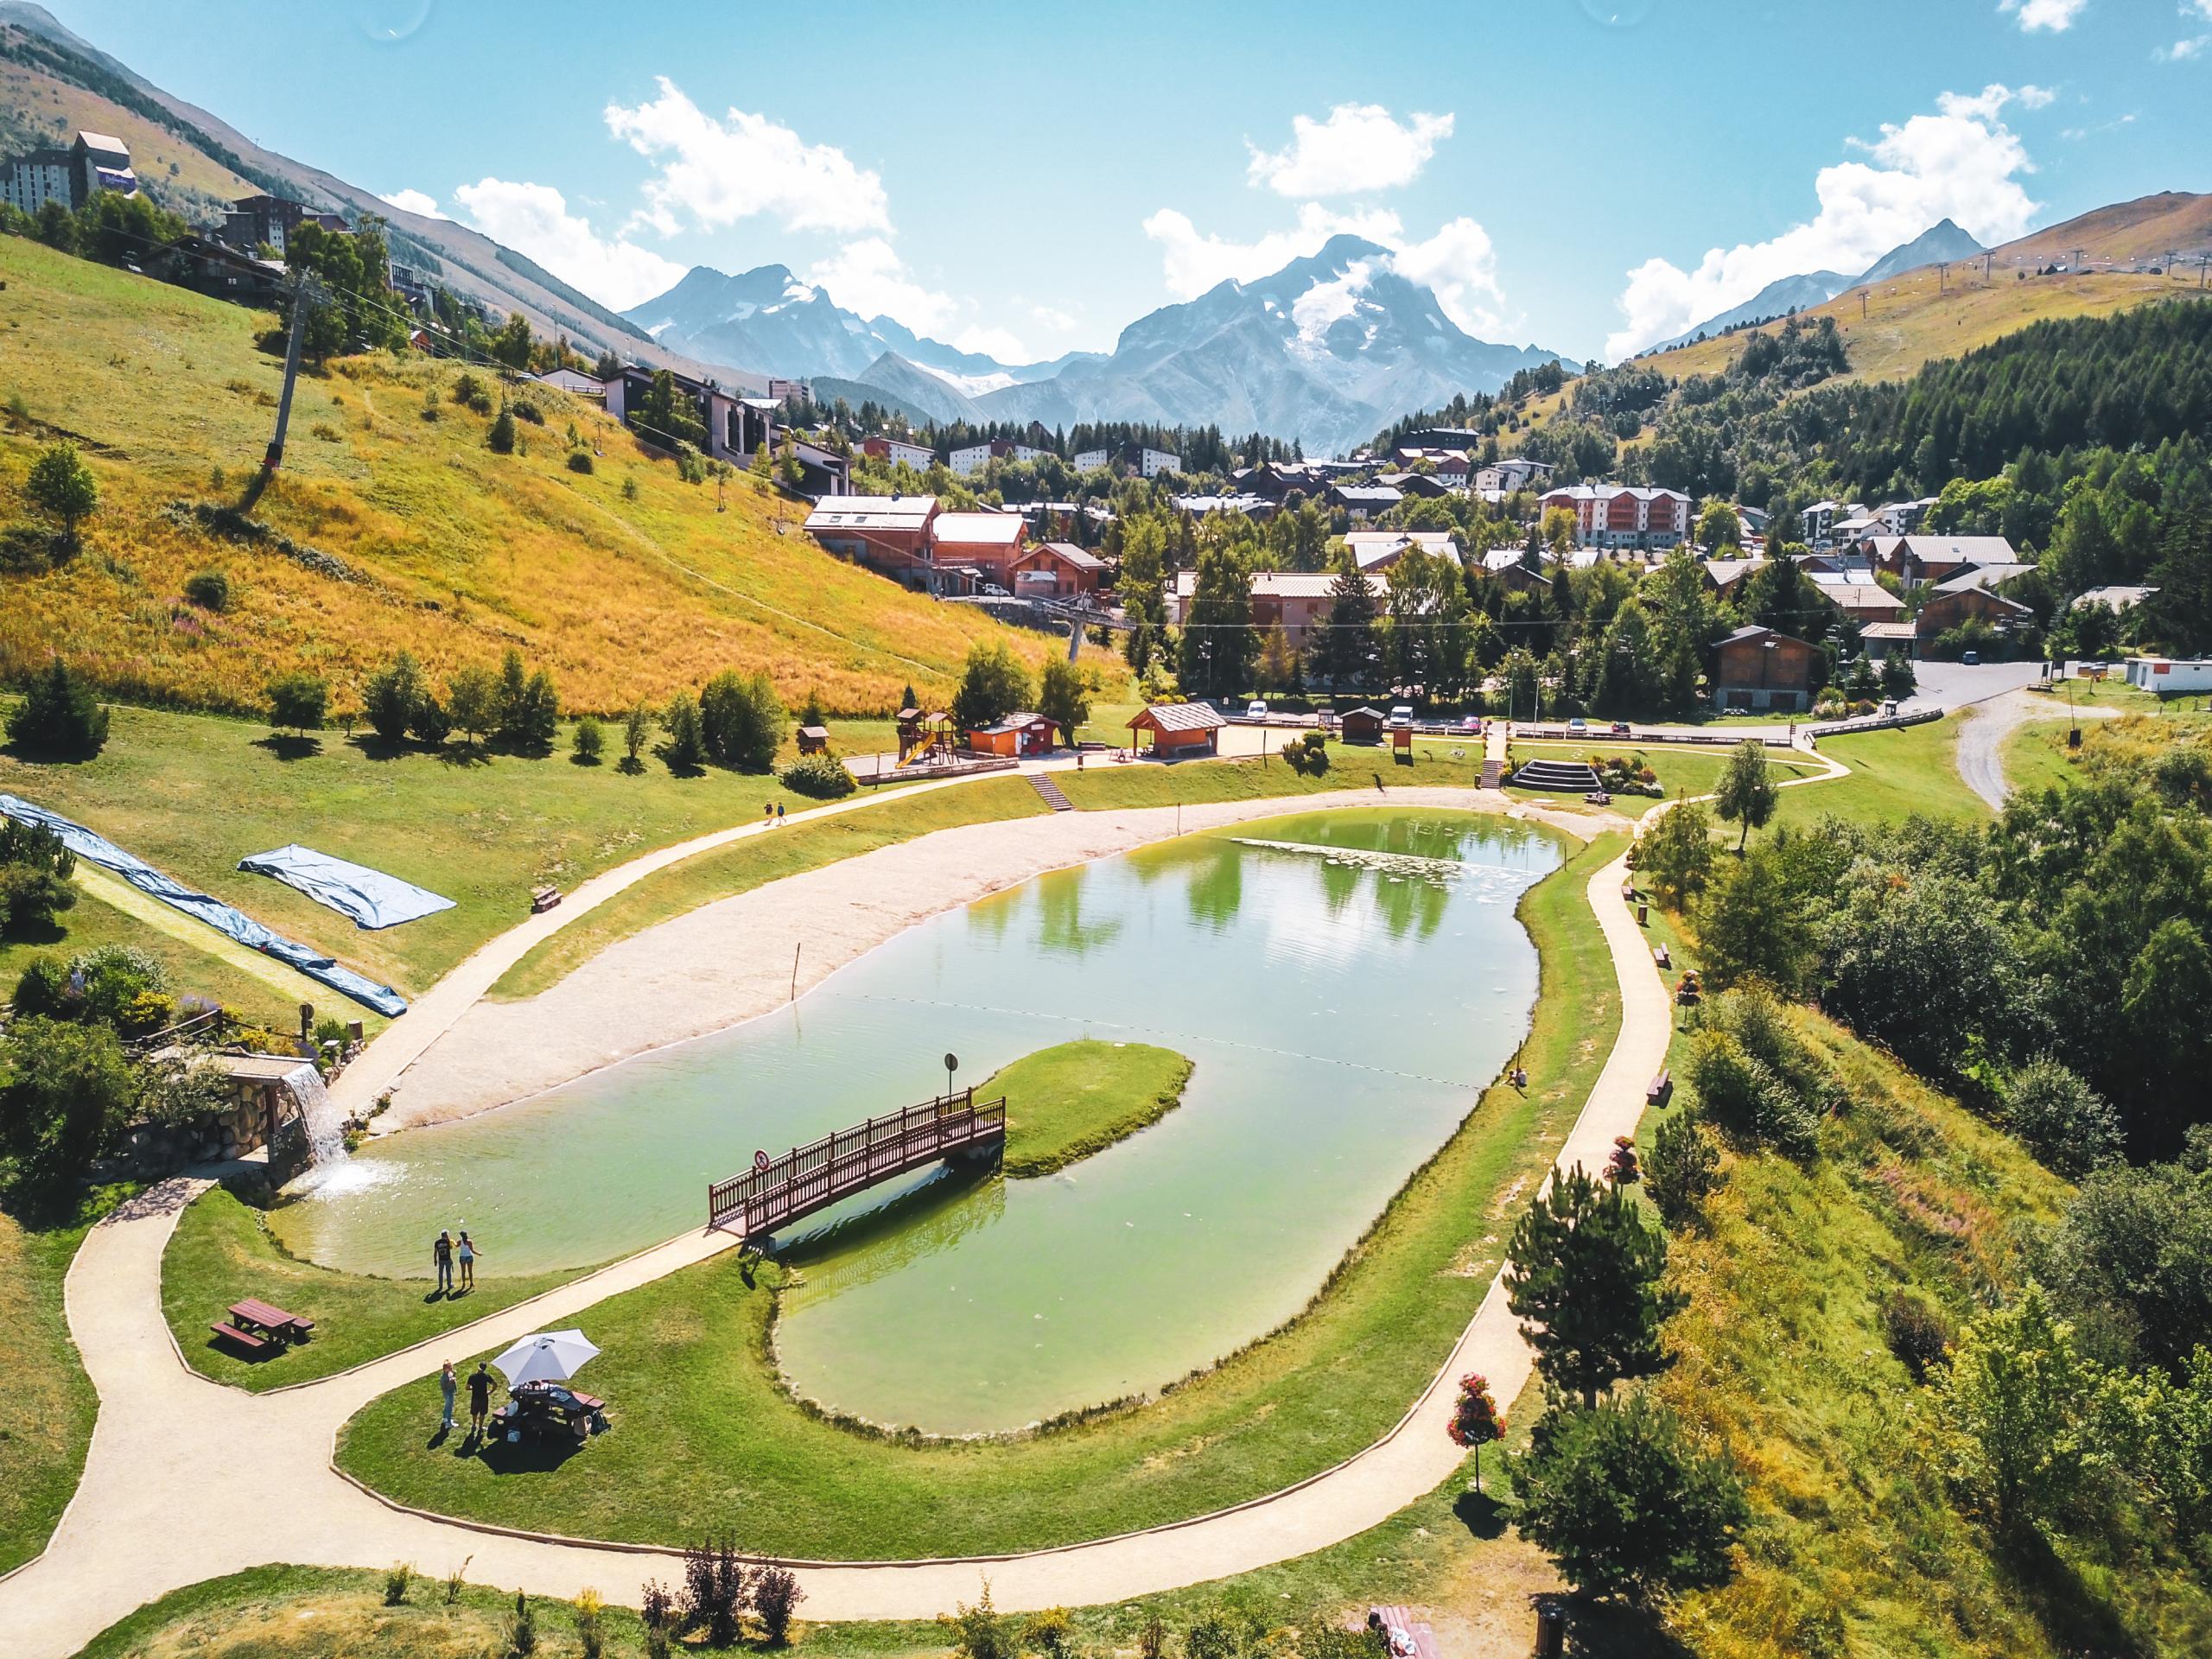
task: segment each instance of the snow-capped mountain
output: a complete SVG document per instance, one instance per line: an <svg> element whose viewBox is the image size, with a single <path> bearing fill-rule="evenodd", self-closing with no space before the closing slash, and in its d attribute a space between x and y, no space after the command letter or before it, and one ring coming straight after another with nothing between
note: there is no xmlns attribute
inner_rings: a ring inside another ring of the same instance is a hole
<svg viewBox="0 0 2212 1659"><path fill-rule="evenodd" d="M1974 238L1948 217L1917 237L1893 249L1856 277L1824 270L1777 279L1750 299L1648 349L1662 352L1743 323L1762 321L1819 305L1853 288L1891 278L1911 270L1931 264L1974 257L1986 251Z"/></svg>
<svg viewBox="0 0 2212 1659"><path fill-rule="evenodd" d="M1194 300L1159 308L1125 328L1112 354L1076 353L1046 363L1013 366L918 335L887 316L864 321L778 264L734 276L696 267L672 290L625 314L669 349L759 373L834 382L849 401L874 389L942 420L1035 419L1054 428L1087 420L1130 420L1269 432L1323 454L1357 445L1406 409L1446 403L1456 393L1494 391L1516 370L1552 360L1555 353L1477 340L1452 322L1433 292L1395 274L1387 249L1347 235L1254 283L1225 282Z"/></svg>

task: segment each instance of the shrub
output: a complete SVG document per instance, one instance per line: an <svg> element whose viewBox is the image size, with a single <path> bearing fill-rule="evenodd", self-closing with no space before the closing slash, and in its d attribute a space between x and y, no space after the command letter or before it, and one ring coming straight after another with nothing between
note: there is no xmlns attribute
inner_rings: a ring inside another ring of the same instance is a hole
<svg viewBox="0 0 2212 1659"><path fill-rule="evenodd" d="M566 464L569 471L581 474L592 474L594 470L594 460L589 449L576 448L569 451L566 458Z"/></svg>
<svg viewBox="0 0 2212 1659"><path fill-rule="evenodd" d="M434 387L425 390L423 403L420 412L423 419L429 422L435 422L440 418L441 411L437 392Z"/></svg>
<svg viewBox="0 0 2212 1659"><path fill-rule="evenodd" d="M518 1591L516 1595L513 1613L507 1625L508 1650L512 1659L531 1659L537 1649L537 1637L533 1611L524 1592Z"/></svg>
<svg viewBox="0 0 2212 1659"><path fill-rule="evenodd" d="M485 396L480 381L471 372L464 371L454 382L451 393L453 402L469 406Z"/></svg>
<svg viewBox="0 0 2212 1659"><path fill-rule="evenodd" d="M35 678L8 720L7 730L10 743L28 756L80 760L97 755L104 746L109 730L109 713L99 704L87 686L56 655L46 672Z"/></svg>
<svg viewBox="0 0 2212 1659"><path fill-rule="evenodd" d="M595 1589L588 1586L581 1589L575 1601L575 1622L582 1659L601 1659L604 1649L604 1635L600 1623L605 1602Z"/></svg>
<svg viewBox="0 0 2212 1659"><path fill-rule="evenodd" d="M988 1581L985 1580L978 1603L972 1606L957 1602L954 1614L938 1614L937 1623L950 1636L952 1650L961 1659L1020 1659L1020 1631L1016 1621L995 1611Z"/></svg>
<svg viewBox="0 0 2212 1659"><path fill-rule="evenodd" d="M183 585L183 595L190 602L208 612L219 613L228 610L231 596L230 584L226 574L219 570L210 569L197 573L187 579Z"/></svg>
<svg viewBox="0 0 2212 1659"><path fill-rule="evenodd" d="M625 476L620 493L626 501L634 501L638 499L640 493L636 478L632 474Z"/></svg>
<svg viewBox="0 0 2212 1659"><path fill-rule="evenodd" d="M749 1597L768 1643L781 1647L787 1639L793 1613L805 1595L794 1573L780 1566L763 1567L752 1575Z"/></svg>
<svg viewBox="0 0 2212 1659"><path fill-rule="evenodd" d="M1900 1288L1891 1292L1884 1303L1882 1315L1886 1341L1892 1354L1907 1367L1916 1382L1924 1382L1930 1369L1942 1362L1950 1346L1952 1334L1948 1321L1935 1305L1914 1292Z"/></svg>
<svg viewBox="0 0 2212 1659"><path fill-rule="evenodd" d="M1743 1145L1772 1147L1793 1156L1809 1152L1819 1122L1833 1092L1817 1065L1790 1031L1779 1002L1761 986L1749 984L1707 1001L1701 1017L1701 1027L1692 1039L1685 1069L1704 1116L1729 1139Z"/></svg>
<svg viewBox="0 0 2212 1659"><path fill-rule="evenodd" d="M402 1561L394 1563L386 1572L384 1588L384 1604L388 1606L400 1605L406 1601L414 1572L413 1563Z"/></svg>
<svg viewBox="0 0 2212 1659"><path fill-rule="evenodd" d="M514 416L511 408L503 406L487 433L486 444L494 454L507 454L513 453L517 443L517 435Z"/></svg>
<svg viewBox="0 0 2212 1659"><path fill-rule="evenodd" d="M1645 1187L1667 1225L1680 1228L1699 1211L1704 1198L1719 1187L1719 1149L1713 1136L1690 1111L1682 1111L1668 1117L1657 1127L1645 1166Z"/></svg>
<svg viewBox="0 0 2212 1659"><path fill-rule="evenodd" d="M545 424L543 412L536 403L526 397L516 397L509 406L517 418L541 427Z"/></svg>
<svg viewBox="0 0 2212 1659"><path fill-rule="evenodd" d="M2047 1055L2031 1061L2015 1074L2005 1094L2004 1123L2047 1167L2070 1180L2079 1182L2096 1169L2120 1161L2124 1135L2118 1112L2079 1077Z"/></svg>
<svg viewBox="0 0 2212 1659"><path fill-rule="evenodd" d="M113 1031L101 1025L69 1024L36 1017L15 1020L0 1039L0 1147L15 1160L20 1176L32 1187L59 1191L78 1179L113 1142L134 1116L137 1099L137 1077Z"/></svg>
<svg viewBox="0 0 2212 1659"><path fill-rule="evenodd" d="M1065 1607L1051 1607L1029 1616L1022 1636L1027 1645L1043 1659L1071 1659L1076 1649L1076 1629L1072 1617Z"/></svg>
<svg viewBox="0 0 2212 1659"><path fill-rule="evenodd" d="M466 1582L465 1576L468 1566L473 1560L473 1554L449 1572L445 1581L445 1603L449 1605L458 1605Z"/></svg>
<svg viewBox="0 0 2212 1659"><path fill-rule="evenodd" d="M671 1625L677 1617L675 1599L667 1586L658 1580L651 1580L643 1586L640 1603L640 1618L648 1630L664 1630Z"/></svg>
<svg viewBox="0 0 2212 1659"><path fill-rule="evenodd" d="M595 766L601 763L605 746L604 729L594 717L586 715L578 721L572 735L572 753L577 764Z"/></svg>
<svg viewBox="0 0 2212 1659"><path fill-rule="evenodd" d="M58 1019L71 1017L74 1011L67 969L60 958L47 953L33 957L25 965L12 994L11 1007L17 1019L37 1017Z"/></svg>
<svg viewBox="0 0 2212 1659"><path fill-rule="evenodd" d="M684 1554L685 1582L682 1606L683 1627L688 1630L703 1629L709 1647L728 1648L737 1641L747 1597L746 1573L732 1543L726 1540L685 1548Z"/></svg>
<svg viewBox="0 0 2212 1659"><path fill-rule="evenodd" d="M1331 764L1324 734L1315 730L1287 742L1282 747L1283 759L1294 772L1301 776L1319 777L1326 774Z"/></svg>
<svg viewBox="0 0 2212 1659"><path fill-rule="evenodd" d="M0 572L28 575L41 574L67 562L73 550L68 539L35 524L17 523L0 531Z"/></svg>
<svg viewBox="0 0 2212 1659"><path fill-rule="evenodd" d="M302 734L324 727L329 696L329 684L319 676L302 670L272 679L266 687L271 727L278 728L290 728Z"/></svg>
<svg viewBox="0 0 2212 1659"><path fill-rule="evenodd" d="M794 792L817 798L835 799L851 794L857 786L852 774L842 762L828 754L804 755L783 768L779 775L781 782Z"/></svg>
<svg viewBox="0 0 2212 1659"><path fill-rule="evenodd" d="M56 913L73 906L78 893L72 881L76 858L54 831L0 817L0 936L49 928Z"/></svg>

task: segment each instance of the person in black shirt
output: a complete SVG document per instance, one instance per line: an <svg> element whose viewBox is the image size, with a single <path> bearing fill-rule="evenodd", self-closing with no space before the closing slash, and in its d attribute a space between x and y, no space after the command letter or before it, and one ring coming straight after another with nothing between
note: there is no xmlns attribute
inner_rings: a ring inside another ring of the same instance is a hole
<svg viewBox="0 0 2212 1659"><path fill-rule="evenodd" d="M449 1294L454 1287L454 1246L448 1231L442 1230L434 1243L433 1253L438 1290Z"/></svg>
<svg viewBox="0 0 2212 1659"><path fill-rule="evenodd" d="M486 1363L480 1362L478 1368L468 1378L468 1389L472 1433L480 1435L485 1432L492 1382Z"/></svg>

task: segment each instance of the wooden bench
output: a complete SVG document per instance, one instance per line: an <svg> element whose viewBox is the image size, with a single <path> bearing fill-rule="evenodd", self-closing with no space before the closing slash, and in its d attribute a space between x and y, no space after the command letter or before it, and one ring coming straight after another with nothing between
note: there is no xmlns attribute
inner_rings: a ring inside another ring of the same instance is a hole
<svg viewBox="0 0 2212 1659"><path fill-rule="evenodd" d="M1654 1106L1663 1106L1670 1096L1672 1085L1669 1070L1662 1067L1647 1087L1647 1103Z"/></svg>
<svg viewBox="0 0 2212 1659"><path fill-rule="evenodd" d="M544 886L534 889L531 897L531 911L533 914L545 912L557 906L562 901L563 895L556 887Z"/></svg>
<svg viewBox="0 0 2212 1659"><path fill-rule="evenodd" d="M1653 946L1653 954L1656 964L1662 969L1671 969L1671 958L1669 948L1664 943Z"/></svg>
<svg viewBox="0 0 2212 1659"><path fill-rule="evenodd" d="M252 1334L230 1323L216 1322L210 1325L211 1332L218 1338L227 1341L248 1352L258 1351L271 1345L268 1339Z"/></svg>

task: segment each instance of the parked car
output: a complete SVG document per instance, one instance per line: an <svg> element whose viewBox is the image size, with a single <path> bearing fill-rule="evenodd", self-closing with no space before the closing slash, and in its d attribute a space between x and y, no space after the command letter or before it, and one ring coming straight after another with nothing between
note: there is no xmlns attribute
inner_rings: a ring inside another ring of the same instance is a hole
<svg viewBox="0 0 2212 1659"><path fill-rule="evenodd" d="M1470 735L1480 735L1483 730L1483 721L1480 716L1471 715L1463 717L1461 723L1461 732Z"/></svg>
<svg viewBox="0 0 2212 1659"><path fill-rule="evenodd" d="M1611 731L1612 734L1623 736L1631 735L1630 723L1625 721L1616 721L1611 723Z"/></svg>
<svg viewBox="0 0 2212 1659"><path fill-rule="evenodd" d="M1410 705L1400 704L1393 707L1389 715L1389 724L1395 728L1409 728L1413 723L1413 710Z"/></svg>
<svg viewBox="0 0 2212 1659"><path fill-rule="evenodd" d="M1963 652L1961 659L1963 665L1979 665L1979 655L1977 651L1967 651Z"/></svg>
<svg viewBox="0 0 2212 1659"><path fill-rule="evenodd" d="M1585 733L1587 729L1587 722L1581 717L1570 718L1567 724L1567 729L1569 733L1577 734Z"/></svg>
<svg viewBox="0 0 2212 1659"><path fill-rule="evenodd" d="M1245 711L1246 717L1252 719L1264 719L1268 712L1268 706L1264 700L1255 699L1249 702Z"/></svg>

